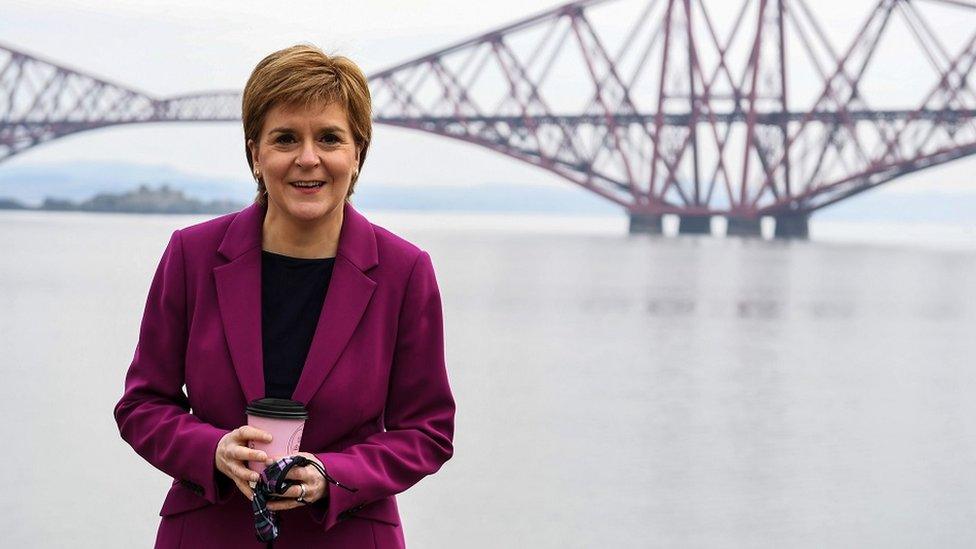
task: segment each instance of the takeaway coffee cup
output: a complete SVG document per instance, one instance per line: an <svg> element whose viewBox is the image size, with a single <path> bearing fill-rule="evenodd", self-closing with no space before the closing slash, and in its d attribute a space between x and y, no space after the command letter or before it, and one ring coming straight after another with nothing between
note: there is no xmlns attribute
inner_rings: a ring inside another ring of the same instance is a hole
<svg viewBox="0 0 976 549"><path fill-rule="evenodd" d="M302 403L293 400L274 398L263 398L250 402L246 409L247 417L247 424L272 434L272 441L268 443L252 440L248 441L248 447L263 451L272 459L278 459L285 456L296 454L299 450L302 433L308 414ZM248 467L252 470L260 473L264 470L265 464L258 461L248 461Z"/></svg>

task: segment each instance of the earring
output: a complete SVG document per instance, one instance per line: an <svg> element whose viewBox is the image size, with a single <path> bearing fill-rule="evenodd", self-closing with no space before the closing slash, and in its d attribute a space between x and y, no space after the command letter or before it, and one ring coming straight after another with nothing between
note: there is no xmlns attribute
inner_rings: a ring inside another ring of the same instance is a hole
<svg viewBox="0 0 976 549"><path fill-rule="evenodd" d="M260 180L260 172L256 167L254 170L254 177L256 180Z"/></svg>

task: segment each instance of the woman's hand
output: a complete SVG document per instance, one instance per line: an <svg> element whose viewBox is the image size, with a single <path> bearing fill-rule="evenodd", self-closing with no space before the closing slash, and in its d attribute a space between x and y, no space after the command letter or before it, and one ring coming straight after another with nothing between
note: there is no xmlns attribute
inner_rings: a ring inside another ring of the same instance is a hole
<svg viewBox="0 0 976 549"><path fill-rule="evenodd" d="M272 440L271 434L251 426L244 425L224 435L219 442L215 454L215 464L217 469L231 479L248 500L253 500L253 493L250 482L256 482L259 477L258 473L247 468L247 461L259 461L267 465L273 462L265 452L249 448L247 444L249 440L255 440L267 443Z"/></svg>
<svg viewBox="0 0 976 549"><path fill-rule="evenodd" d="M305 503L301 503L294 499L275 500L268 503L267 508L273 511L279 511L291 509L316 502L327 495L327 485L321 473L309 464L303 467L292 467L285 478L302 483L305 487L305 495L303 499ZM301 488L298 484L291 486L280 495L287 498L298 498L301 494ZM321 461L313 454L306 452L299 452L295 455L301 455L322 466Z"/></svg>

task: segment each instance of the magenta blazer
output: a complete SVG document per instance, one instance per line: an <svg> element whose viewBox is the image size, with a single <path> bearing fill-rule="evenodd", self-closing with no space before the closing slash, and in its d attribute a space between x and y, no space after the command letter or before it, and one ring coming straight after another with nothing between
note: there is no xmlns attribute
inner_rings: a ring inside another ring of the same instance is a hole
<svg viewBox="0 0 976 549"><path fill-rule="evenodd" d="M431 260L425 251L369 221L346 202L333 273L311 346L293 398L304 403L310 413L299 449L316 454L336 480L359 490L353 493L329 484L329 505L316 504L279 513L282 528L275 549L322 547L337 548L397 548L405 546L395 496L437 470L453 455L454 402L445 366L441 300ZM226 476L216 470L214 459L217 443L224 434L246 423L245 403L265 396L261 327L261 275L262 225L266 208L256 203L246 209L173 232L152 281L134 355L125 380L124 393L113 411L122 437L142 458L174 479L161 509L156 548L234 548L265 547L256 540L249 502Z"/></svg>

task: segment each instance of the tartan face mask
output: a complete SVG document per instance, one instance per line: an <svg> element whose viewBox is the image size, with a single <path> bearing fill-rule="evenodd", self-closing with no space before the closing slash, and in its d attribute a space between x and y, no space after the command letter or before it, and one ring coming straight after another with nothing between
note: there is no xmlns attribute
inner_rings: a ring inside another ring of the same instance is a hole
<svg viewBox="0 0 976 549"><path fill-rule="evenodd" d="M295 455L282 458L269 465L261 472L258 480L253 490L252 508L257 539L262 542L272 541L279 536L279 528L276 513L267 508L267 502L283 498L279 495L298 482L285 478L292 467L313 466L323 477L327 484L332 484L352 492L358 490L342 484L331 477L326 470L316 462L299 455Z"/></svg>

